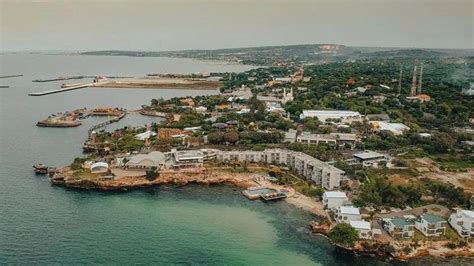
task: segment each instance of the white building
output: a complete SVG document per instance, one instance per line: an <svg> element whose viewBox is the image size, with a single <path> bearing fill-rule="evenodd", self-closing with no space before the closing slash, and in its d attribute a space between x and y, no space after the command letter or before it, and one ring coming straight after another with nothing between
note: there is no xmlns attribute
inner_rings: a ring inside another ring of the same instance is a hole
<svg viewBox="0 0 474 266"><path fill-rule="evenodd" d="M467 210L457 209L455 213L451 214L450 218L449 219L449 223L457 232L460 236L465 238L474 237L474 211Z"/></svg>
<svg viewBox="0 0 474 266"><path fill-rule="evenodd" d="M296 137L297 142L307 144L318 144L322 143L331 144L337 144L337 137L329 134L313 134L309 132L302 132L302 134Z"/></svg>
<svg viewBox="0 0 474 266"><path fill-rule="evenodd" d="M371 238L372 234L371 233L371 225L370 223L365 221L352 220L348 223L358 232L360 240L361 239L367 239Z"/></svg>
<svg viewBox="0 0 474 266"><path fill-rule="evenodd" d="M165 155L161 152L157 151L154 151L147 154L138 154L133 156L125 163L125 167L130 168L143 169L147 169L152 167L156 167L158 169L162 168L165 164L166 159Z"/></svg>
<svg viewBox="0 0 474 266"><path fill-rule="evenodd" d="M324 122L329 119L334 120L341 120L341 122L345 123L349 123L349 124L353 122L358 121L360 122L364 120L364 116L362 115L358 112L343 110L303 110L302 114L300 115L300 119L303 119L309 117L317 117L319 121Z"/></svg>
<svg viewBox="0 0 474 266"><path fill-rule="evenodd" d="M426 236L439 236L444 235L446 229L447 221L443 218L439 216L431 214L425 213L420 216L415 222L415 227Z"/></svg>
<svg viewBox="0 0 474 266"><path fill-rule="evenodd" d="M358 208L351 206L341 206L338 208L336 208L335 215L336 215L335 219L337 223L348 223L351 221L360 221L361 219L359 208Z"/></svg>
<svg viewBox="0 0 474 266"><path fill-rule="evenodd" d="M392 218L386 218L382 219L382 226L392 237L397 238L410 238L414 236L415 232L415 223L413 219L409 219L404 217L394 217Z"/></svg>
<svg viewBox="0 0 474 266"><path fill-rule="evenodd" d="M175 168L196 167L202 167L203 165L204 159L204 155L202 151L198 150L190 150L178 151L174 148L171 152L172 166Z"/></svg>
<svg viewBox="0 0 474 266"><path fill-rule="evenodd" d="M326 191L322 196L324 208L327 209L334 209L343 206L344 203L348 201L348 199L345 193L346 192L338 191Z"/></svg>
<svg viewBox="0 0 474 266"><path fill-rule="evenodd" d="M109 167L108 163L104 162L96 162L92 164L91 163L90 169L91 173L95 174L99 174L106 173L109 171Z"/></svg>
<svg viewBox="0 0 474 266"><path fill-rule="evenodd" d="M147 139L148 139L153 136L154 136L158 135L154 132L149 130L148 131L135 135L135 138L139 140L144 141Z"/></svg>
<svg viewBox="0 0 474 266"><path fill-rule="evenodd" d="M284 143L294 143L296 139L297 134L297 130L293 129L289 129L289 131L287 132L285 132Z"/></svg>
<svg viewBox="0 0 474 266"><path fill-rule="evenodd" d="M379 163L383 162L383 163L387 164L391 162L391 157L387 155L367 150L361 153L357 153L353 155L354 159L365 167L372 167L377 168L379 167Z"/></svg>
<svg viewBox="0 0 474 266"><path fill-rule="evenodd" d="M393 123L382 121L371 121L369 122L372 128L375 132L385 131L389 131L393 133L395 135L400 135L404 134L404 132L409 130L411 129L407 126L401 123Z"/></svg>
<svg viewBox="0 0 474 266"><path fill-rule="evenodd" d="M219 151L216 156L218 161L236 161L254 163L262 163L282 165L288 167L293 171L309 179L313 180L316 184L320 184L324 188L331 190L338 188L342 179L344 178L345 172L335 167L310 156L301 152L296 152L284 149L267 149L263 151Z"/></svg>

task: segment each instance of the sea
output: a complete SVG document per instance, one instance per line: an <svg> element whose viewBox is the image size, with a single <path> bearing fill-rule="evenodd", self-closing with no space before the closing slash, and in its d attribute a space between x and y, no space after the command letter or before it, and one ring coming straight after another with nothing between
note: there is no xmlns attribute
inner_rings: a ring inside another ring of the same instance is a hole
<svg viewBox="0 0 474 266"><path fill-rule="evenodd" d="M247 200L238 188L227 186L163 186L125 192L107 192L75 190L52 186L46 176L34 175L32 165L39 163L54 167L62 166L81 156L81 148L90 127L106 118L87 118L79 128L40 128L35 126L36 122L56 113L85 107L90 108L109 106L136 109L153 99L214 94L218 91L205 90L88 88L39 97L30 97L28 93L59 88L62 82L74 83L88 80L74 80L39 83L31 80L81 75L126 76L140 76L153 73L241 72L254 67L229 63L169 58L96 56L30 53L5 53L0 55L0 76L22 74L22 77L0 79L0 84L10 88L0 88L0 264L104 264L213 265L384 265L404 263L386 261L382 258L371 258L340 253L323 237L309 233L308 223L315 217L282 201L269 203ZM126 126L141 126L151 122L159 122L159 118L130 115L108 129ZM464 259L428 259L411 261L410 264L437 265L453 264L468 265L471 261Z"/></svg>

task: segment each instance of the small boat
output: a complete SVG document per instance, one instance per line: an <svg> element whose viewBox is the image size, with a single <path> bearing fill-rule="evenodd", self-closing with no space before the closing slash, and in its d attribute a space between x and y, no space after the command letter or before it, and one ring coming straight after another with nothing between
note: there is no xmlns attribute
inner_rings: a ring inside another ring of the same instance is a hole
<svg viewBox="0 0 474 266"><path fill-rule="evenodd" d="M44 164L37 164L39 165L34 165L33 168L34 168L34 172L37 174L47 174L48 172L48 167L43 165Z"/></svg>

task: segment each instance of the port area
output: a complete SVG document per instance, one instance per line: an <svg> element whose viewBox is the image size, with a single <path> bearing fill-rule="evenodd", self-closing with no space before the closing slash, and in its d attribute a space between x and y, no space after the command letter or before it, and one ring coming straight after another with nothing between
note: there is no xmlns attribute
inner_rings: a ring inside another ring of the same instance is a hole
<svg viewBox="0 0 474 266"><path fill-rule="evenodd" d="M215 90L221 87L222 83L218 80L204 77L183 76L165 75L149 75L144 77L138 78L110 79L101 79L94 83L94 87L117 88L139 88L156 89L165 88L198 89L204 89Z"/></svg>
<svg viewBox="0 0 474 266"><path fill-rule="evenodd" d="M220 78L189 75L146 75L148 76L138 78L122 77L114 77L96 76L92 82L86 83L62 84L61 88L39 92L28 93L29 96L42 96L90 87L109 88L131 88L154 89L167 89L171 88L176 89L188 89L211 90L218 90L222 85ZM88 78L93 76L80 76L67 78L61 77L56 79L40 80L33 80L33 82L44 82L77 79Z"/></svg>
<svg viewBox="0 0 474 266"><path fill-rule="evenodd" d="M287 197L288 190L280 190L268 187L262 187L258 186L260 187L252 187L242 192L243 195L252 200L261 199L265 201L269 201L274 200L283 199Z"/></svg>
<svg viewBox="0 0 474 266"><path fill-rule="evenodd" d="M126 110L117 108L107 107L102 107L89 110L90 109L78 109L73 111L69 111L62 113L54 114L48 117L47 119L37 122L37 127L60 127L58 128L67 127L76 127L82 124L81 120L86 118L90 116L108 116L113 118L105 122L109 123L116 122L123 118L127 114Z"/></svg>

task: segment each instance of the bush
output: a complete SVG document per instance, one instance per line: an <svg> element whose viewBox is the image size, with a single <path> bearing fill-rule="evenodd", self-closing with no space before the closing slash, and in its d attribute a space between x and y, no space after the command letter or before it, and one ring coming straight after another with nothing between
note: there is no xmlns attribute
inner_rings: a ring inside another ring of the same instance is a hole
<svg viewBox="0 0 474 266"><path fill-rule="evenodd" d="M351 247L358 238L358 232L353 227L348 224L344 223L340 223L335 226L329 233L329 238L336 243L346 247Z"/></svg>

